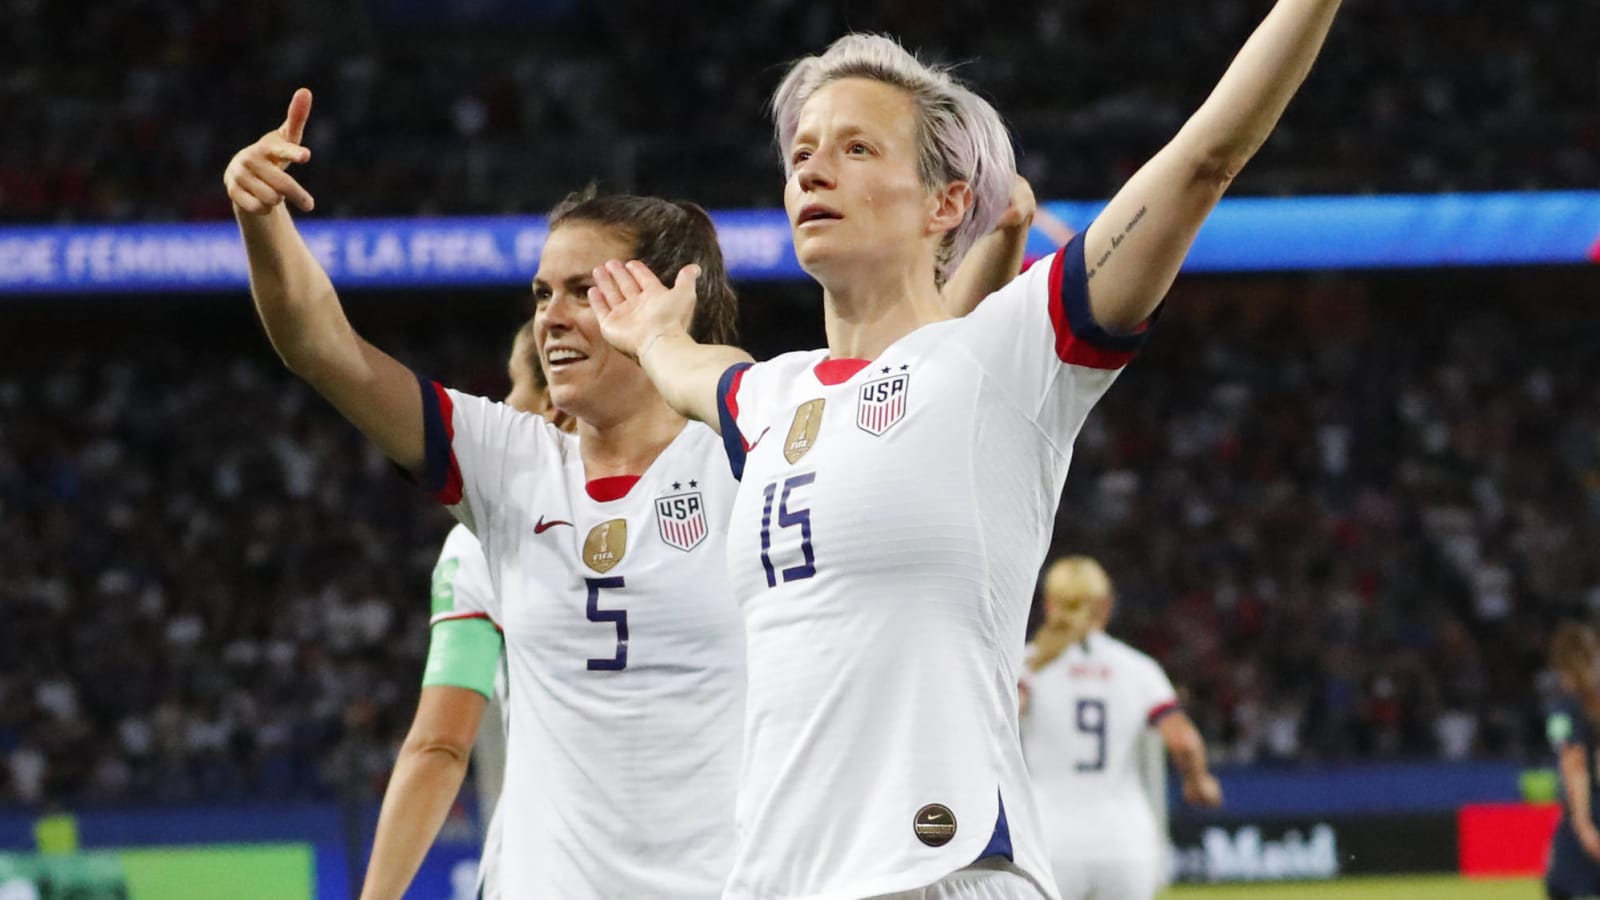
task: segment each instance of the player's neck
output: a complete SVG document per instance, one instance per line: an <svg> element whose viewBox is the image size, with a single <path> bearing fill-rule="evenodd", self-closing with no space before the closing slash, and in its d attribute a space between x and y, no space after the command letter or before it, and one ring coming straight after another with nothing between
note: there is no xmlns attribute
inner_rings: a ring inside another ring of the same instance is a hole
<svg viewBox="0 0 1600 900"><path fill-rule="evenodd" d="M577 430L580 451L587 480L622 475L642 475L688 423L656 395L653 403L644 404L629 414L611 421L599 422L579 420Z"/></svg>
<svg viewBox="0 0 1600 900"><path fill-rule="evenodd" d="M931 271L920 267L895 271L889 267L858 273L858 277L835 280L824 285L825 328L830 356L836 359L875 359L889 346L922 326L949 318Z"/></svg>

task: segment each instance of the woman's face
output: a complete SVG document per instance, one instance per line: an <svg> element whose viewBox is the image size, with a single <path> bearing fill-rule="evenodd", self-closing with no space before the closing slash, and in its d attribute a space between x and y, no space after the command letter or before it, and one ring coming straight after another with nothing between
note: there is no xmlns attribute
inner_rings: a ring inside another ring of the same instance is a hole
<svg viewBox="0 0 1600 900"><path fill-rule="evenodd" d="M639 394L654 391L639 366L605 342L587 298L587 290L594 285L592 270L611 259L632 259L636 249L631 239L605 226L581 221L563 223L548 235L532 285L535 304L532 333L549 385L550 400L556 406L582 420L598 424L628 407Z"/></svg>
<svg viewBox="0 0 1600 900"><path fill-rule="evenodd" d="M830 83L816 91L801 109L796 134L788 151L793 168L785 188L785 202L798 259L805 271L821 279L859 263L879 265L927 247L926 237L937 233L932 219L939 202L918 176L917 113L912 97L900 88L865 78L845 78Z"/></svg>

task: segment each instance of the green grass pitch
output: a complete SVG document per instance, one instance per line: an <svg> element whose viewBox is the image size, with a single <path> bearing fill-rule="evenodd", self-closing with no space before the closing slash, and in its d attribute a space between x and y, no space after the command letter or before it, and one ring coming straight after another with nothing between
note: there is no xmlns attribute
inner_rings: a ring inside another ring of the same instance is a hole
<svg viewBox="0 0 1600 900"><path fill-rule="evenodd" d="M1325 883L1316 883L1182 886L1173 888L1160 895L1161 900L1221 900L1235 898L1242 900L1389 900L1531 900L1542 900L1544 895L1538 879L1469 879L1447 876L1410 876L1378 878L1351 878Z"/></svg>

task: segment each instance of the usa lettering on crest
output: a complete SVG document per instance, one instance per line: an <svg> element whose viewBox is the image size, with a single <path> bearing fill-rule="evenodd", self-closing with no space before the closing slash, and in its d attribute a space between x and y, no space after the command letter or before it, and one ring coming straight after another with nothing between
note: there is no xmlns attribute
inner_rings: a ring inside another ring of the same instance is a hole
<svg viewBox="0 0 1600 900"><path fill-rule="evenodd" d="M706 538L708 530L703 499L700 492L691 492L660 497L655 501L660 535L664 543L686 552L690 551Z"/></svg>
<svg viewBox="0 0 1600 900"><path fill-rule="evenodd" d="M880 436L904 417L906 409L910 374L900 373L863 384L859 391L857 424L859 428L875 436Z"/></svg>

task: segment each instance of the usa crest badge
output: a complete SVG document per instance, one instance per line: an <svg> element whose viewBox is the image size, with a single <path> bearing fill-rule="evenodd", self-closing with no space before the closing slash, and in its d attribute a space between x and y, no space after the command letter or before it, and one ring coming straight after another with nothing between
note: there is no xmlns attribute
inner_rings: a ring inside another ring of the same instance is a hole
<svg viewBox="0 0 1600 900"><path fill-rule="evenodd" d="M894 375L865 383L859 388L857 424L859 428L875 436L880 436L902 419L906 411L909 382L909 373L899 373Z"/></svg>
<svg viewBox="0 0 1600 900"><path fill-rule="evenodd" d="M693 550L708 535L708 529L702 494L697 491L660 497L655 502L660 536L665 544L686 552Z"/></svg>
<svg viewBox="0 0 1600 900"><path fill-rule="evenodd" d="M783 447L783 454L790 464L797 463L816 443L826 399L818 398L806 402L797 409Z"/></svg>
<svg viewBox="0 0 1600 900"><path fill-rule="evenodd" d="M626 551L627 533L627 523L625 519L618 518L602 523L591 529L585 541L583 549L584 563L597 572L604 573L615 567L622 559Z"/></svg>

